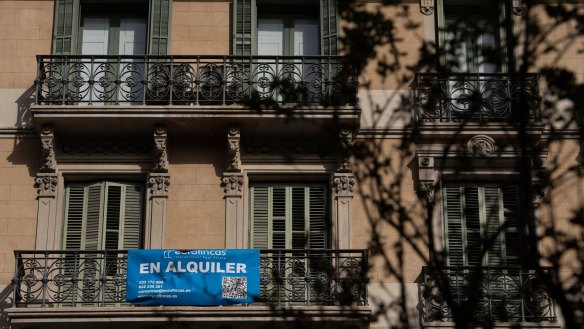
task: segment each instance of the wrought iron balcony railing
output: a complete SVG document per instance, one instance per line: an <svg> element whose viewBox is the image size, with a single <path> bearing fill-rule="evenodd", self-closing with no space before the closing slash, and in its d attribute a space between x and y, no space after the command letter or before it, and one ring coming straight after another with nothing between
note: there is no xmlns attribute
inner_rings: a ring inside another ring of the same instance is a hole
<svg viewBox="0 0 584 329"><path fill-rule="evenodd" d="M513 77L507 74L459 74L443 75L431 73L416 74L413 86L415 101L415 113L417 122L501 122L520 119L520 115L527 115L528 120L534 122L540 120L540 99L537 74L529 74L519 77Z"/></svg>
<svg viewBox="0 0 584 329"><path fill-rule="evenodd" d="M15 307L48 306L70 307L77 306L114 306L118 304L125 304L127 256L127 250L95 250L91 251L15 251L16 265L13 281L13 299ZM364 250L260 250L260 303L275 305L367 305L367 272L368 252Z"/></svg>
<svg viewBox="0 0 584 329"><path fill-rule="evenodd" d="M423 322L430 322L437 321L450 322L454 320L452 308L457 308L461 312L466 312L472 308L474 312L472 318L478 323L507 322L527 322L556 321L554 305L551 295L540 275L531 270L525 270L518 267L447 267L441 268L423 267L424 284L423 299ZM543 272L550 272L552 268L545 268Z"/></svg>
<svg viewBox="0 0 584 329"><path fill-rule="evenodd" d="M316 105L354 105L356 100L357 78L354 71L338 56L135 56L37 55L38 69L36 81L36 103L50 105L63 104L99 104L116 105L120 104L199 105L220 105L239 104L257 101L267 101L283 104Z"/></svg>

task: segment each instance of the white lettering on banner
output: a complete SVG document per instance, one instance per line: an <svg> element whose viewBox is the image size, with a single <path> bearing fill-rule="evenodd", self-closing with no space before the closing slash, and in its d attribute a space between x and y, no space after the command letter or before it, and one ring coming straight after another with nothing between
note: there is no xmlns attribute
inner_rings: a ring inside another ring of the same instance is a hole
<svg viewBox="0 0 584 329"><path fill-rule="evenodd" d="M197 262L191 261L186 263L184 267L182 261L170 261L167 265L165 271L167 273L171 272L176 273L226 273L230 274L241 273L247 273L246 267L246 263L225 263L223 268L221 262ZM139 268L139 274L160 273L160 261L155 263L140 263Z"/></svg>

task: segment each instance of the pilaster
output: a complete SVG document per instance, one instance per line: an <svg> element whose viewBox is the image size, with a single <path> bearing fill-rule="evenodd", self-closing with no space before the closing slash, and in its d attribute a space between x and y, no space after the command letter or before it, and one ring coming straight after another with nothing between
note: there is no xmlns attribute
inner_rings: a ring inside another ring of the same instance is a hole
<svg viewBox="0 0 584 329"><path fill-rule="evenodd" d="M351 223L350 221L352 209L353 188L355 184L355 176L351 173L343 173L337 172L332 175L331 184L333 188L332 194L333 206L333 247L341 249L351 249Z"/></svg>

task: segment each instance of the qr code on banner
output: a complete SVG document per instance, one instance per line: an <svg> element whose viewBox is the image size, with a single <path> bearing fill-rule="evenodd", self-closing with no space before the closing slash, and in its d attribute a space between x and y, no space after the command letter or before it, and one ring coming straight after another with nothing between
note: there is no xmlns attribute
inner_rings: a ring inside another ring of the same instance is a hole
<svg viewBox="0 0 584 329"><path fill-rule="evenodd" d="M222 297L228 299L247 299L247 277L222 277Z"/></svg>

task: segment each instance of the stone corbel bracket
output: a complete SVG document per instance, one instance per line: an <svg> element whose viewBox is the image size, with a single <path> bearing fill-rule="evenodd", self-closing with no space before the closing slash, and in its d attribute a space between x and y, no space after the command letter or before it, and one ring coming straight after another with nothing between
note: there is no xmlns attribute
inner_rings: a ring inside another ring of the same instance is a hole
<svg viewBox="0 0 584 329"><path fill-rule="evenodd" d="M513 0L512 7L512 11L514 15L519 16L525 16L527 12L527 6L524 0Z"/></svg>
<svg viewBox="0 0 584 329"><path fill-rule="evenodd" d="M56 171L55 143L54 138L54 132L52 126L48 125L44 125L41 130L40 136L41 140L41 156L42 162L41 166L40 171L46 173L55 173Z"/></svg>
<svg viewBox="0 0 584 329"><path fill-rule="evenodd" d="M427 203L432 204L435 200L436 176L434 158L435 157L424 155L418 157L418 176L419 182L417 191L419 196L424 199Z"/></svg>
<svg viewBox="0 0 584 329"><path fill-rule="evenodd" d="M228 129L227 140L227 163L225 171L230 172L241 172L241 160L240 137L240 129L237 127L231 127Z"/></svg>
<svg viewBox="0 0 584 329"><path fill-rule="evenodd" d="M434 14L435 0L420 0L420 12L424 15L428 16Z"/></svg>
<svg viewBox="0 0 584 329"><path fill-rule="evenodd" d="M153 167L152 172L161 173L168 173L168 165L167 142L167 130L165 126L157 126L154 131L154 163Z"/></svg>
<svg viewBox="0 0 584 329"><path fill-rule="evenodd" d="M353 132L349 129L344 128L339 131L339 157L338 164L336 172L341 173L352 173L351 154L352 149L354 141L353 138Z"/></svg>

